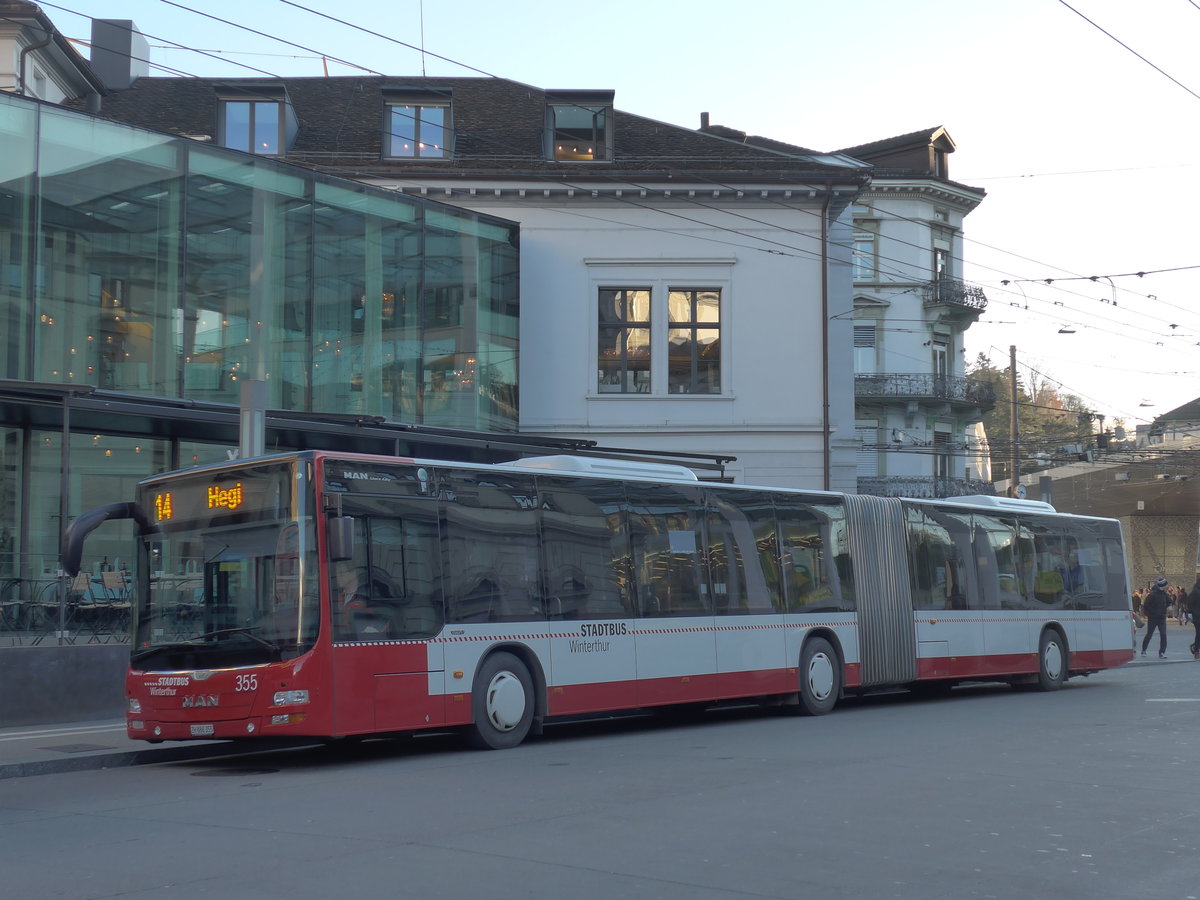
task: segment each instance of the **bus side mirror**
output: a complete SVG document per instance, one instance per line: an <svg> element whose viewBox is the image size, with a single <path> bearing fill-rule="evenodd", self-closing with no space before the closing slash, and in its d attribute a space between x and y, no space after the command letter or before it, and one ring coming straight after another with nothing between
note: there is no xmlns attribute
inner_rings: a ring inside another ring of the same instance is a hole
<svg viewBox="0 0 1200 900"><path fill-rule="evenodd" d="M329 518L327 523L328 541L330 561L336 562L352 560L354 547L354 518L347 516L335 516Z"/></svg>

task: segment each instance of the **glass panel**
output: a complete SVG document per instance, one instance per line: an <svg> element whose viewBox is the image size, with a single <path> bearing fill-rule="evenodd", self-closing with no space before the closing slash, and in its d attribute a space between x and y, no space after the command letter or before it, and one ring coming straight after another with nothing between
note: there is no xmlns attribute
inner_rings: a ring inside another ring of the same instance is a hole
<svg viewBox="0 0 1200 900"><path fill-rule="evenodd" d="M717 614L774 613L784 609L781 581L779 543L771 494L752 491L723 492L711 491L708 495L708 564Z"/></svg>
<svg viewBox="0 0 1200 900"><path fill-rule="evenodd" d="M71 437L71 469L67 486L69 493L69 517L106 504L132 499L139 480L170 468L170 446L168 442L103 434L73 433ZM34 444L30 477L30 528L26 545L35 575L52 573L58 568L60 504L63 482L61 459L61 431L34 431L30 433ZM97 573L103 569L132 570L133 524L126 520L118 520L92 533L85 545L83 569Z"/></svg>
<svg viewBox="0 0 1200 900"><path fill-rule="evenodd" d="M782 563L787 609L793 612L813 612L854 608L852 576L843 508L838 503L803 503L803 498L791 495L776 495L775 500L782 547Z"/></svg>
<svg viewBox="0 0 1200 900"><path fill-rule="evenodd" d="M532 477L509 477L502 473L442 471L439 487L444 500L445 546L449 569L448 621L456 622L495 622L536 620L545 617L542 592L538 580L537 502Z"/></svg>
<svg viewBox="0 0 1200 900"><path fill-rule="evenodd" d="M480 404L476 370L479 360L479 304L480 272L479 243L469 237L462 220L444 215L430 216L427 220L423 282L422 308L424 313L422 419L426 424L473 428L478 420Z"/></svg>
<svg viewBox="0 0 1200 900"><path fill-rule="evenodd" d="M668 392L673 393L719 393L721 389L720 378L720 290L671 290L668 296L668 317L673 327L668 332Z"/></svg>
<svg viewBox="0 0 1200 900"><path fill-rule="evenodd" d="M1020 552L1014 521L976 514L974 518L975 528L974 552L984 609L1021 609L1026 607L1028 591L1032 583L1033 554Z"/></svg>
<svg viewBox="0 0 1200 900"><path fill-rule="evenodd" d="M192 149L189 158L187 251L188 261L184 313L177 332L184 363L185 397L238 403L241 381L251 376L269 384L268 402L271 407L298 408L305 403L301 337L305 328L303 282L307 270L309 205L303 179L268 164Z"/></svg>
<svg viewBox="0 0 1200 900"><path fill-rule="evenodd" d="M640 615L646 617L711 615L713 605L701 551L700 542L704 516L703 498L699 487L654 485L631 482L626 485L633 569L638 591Z"/></svg>
<svg viewBox="0 0 1200 900"><path fill-rule="evenodd" d="M651 292L649 288L601 288L599 292L598 313L598 379L597 390L602 393L611 392L632 392L649 393L651 389L651 351L650 312Z"/></svg>
<svg viewBox="0 0 1200 900"><path fill-rule="evenodd" d="M23 550L20 531L16 524L22 521L21 510L21 490L22 430L14 428L0 428L0 508L5 512L0 518L0 580L16 577L20 574L19 556Z"/></svg>
<svg viewBox="0 0 1200 900"><path fill-rule="evenodd" d="M279 154L280 112L280 104L276 102L264 102L260 101L254 103L254 143L253 152L260 154L275 155Z"/></svg>
<svg viewBox="0 0 1200 900"><path fill-rule="evenodd" d="M602 106L584 106L571 104L551 106L553 153L553 158L557 160L572 161L601 160L607 158L606 137L606 126L607 108Z"/></svg>
<svg viewBox="0 0 1200 900"><path fill-rule="evenodd" d="M248 152L250 148L251 104L247 102L233 101L224 101L224 146L229 148Z"/></svg>
<svg viewBox="0 0 1200 900"><path fill-rule="evenodd" d="M419 107L408 105L390 107L390 144L389 155L396 157L411 157L416 156L416 148L418 116Z"/></svg>
<svg viewBox="0 0 1200 900"><path fill-rule="evenodd" d="M158 524L158 532L146 543L145 580L137 601L135 662L149 668L180 668L185 659L193 666L241 665L295 656L309 648L316 637L320 621L314 534L304 482L297 483L290 465L228 468L187 479L145 486L137 499Z"/></svg>
<svg viewBox="0 0 1200 900"><path fill-rule="evenodd" d="M179 278L180 168L177 148L168 138L107 124L76 115L47 110L42 115L40 272L35 344L36 378L45 381L94 384L102 388L178 396L177 373L171 338L175 329Z"/></svg>
<svg viewBox="0 0 1200 900"><path fill-rule="evenodd" d="M366 640L429 637L441 629L444 616L439 555L437 504L430 499L391 497L346 496L342 512L355 518L355 559L334 564L331 572L335 639Z"/></svg>
<svg viewBox="0 0 1200 900"><path fill-rule="evenodd" d="M0 145L5 149L0 155L0 377L11 379L29 378L26 353L29 345L31 265L36 121L37 106L7 102L0 93Z"/></svg>
<svg viewBox="0 0 1200 900"><path fill-rule="evenodd" d="M544 564L543 577L546 587L549 617L566 619L615 618L633 615L634 608L629 567L630 557L628 534L623 512L624 490L622 483L615 482L538 477Z"/></svg>
<svg viewBox="0 0 1200 900"><path fill-rule="evenodd" d="M427 158L439 158L445 156L447 147L446 134L446 115L448 111L446 107L433 106L421 108L421 131L418 149L421 156Z"/></svg>
<svg viewBox="0 0 1200 900"><path fill-rule="evenodd" d="M934 507L910 507L905 511L908 520L910 569L914 609L961 609L969 607L968 597L978 594L968 584L969 562L971 555L971 514L956 514Z"/></svg>
<svg viewBox="0 0 1200 900"><path fill-rule="evenodd" d="M406 105L391 105L389 112L389 135L387 155L397 157L443 158L448 155L449 107L444 105Z"/></svg>
<svg viewBox="0 0 1200 900"><path fill-rule="evenodd" d="M229 445L217 443L185 441L180 441L178 468L184 468L216 462L221 462L229 460L229 452L237 449L236 445Z"/></svg>

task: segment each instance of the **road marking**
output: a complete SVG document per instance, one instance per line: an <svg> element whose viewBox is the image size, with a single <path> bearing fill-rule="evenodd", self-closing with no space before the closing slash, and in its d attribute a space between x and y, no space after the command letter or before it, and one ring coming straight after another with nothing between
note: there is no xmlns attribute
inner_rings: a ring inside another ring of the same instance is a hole
<svg viewBox="0 0 1200 900"><path fill-rule="evenodd" d="M1200 698L1147 698L1146 702L1178 702L1182 703L1193 702L1200 702Z"/></svg>
<svg viewBox="0 0 1200 900"><path fill-rule="evenodd" d="M5 735L0 735L0 742L5 742L18 740L39 739L51 737L107 732L125 731L126 727L123 723L114 725L86 726L62 728L10 733Z"/></svg>

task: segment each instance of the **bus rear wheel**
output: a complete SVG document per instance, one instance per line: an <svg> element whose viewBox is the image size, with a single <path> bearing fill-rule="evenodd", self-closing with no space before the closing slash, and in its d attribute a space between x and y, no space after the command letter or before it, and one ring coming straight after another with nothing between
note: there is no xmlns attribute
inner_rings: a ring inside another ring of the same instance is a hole
<svg viewBox="0 0 1200 900"><path fill-rule="evenodd" d="M842 679L840 660L832 645L823 638L812 638L805 643L801 653L799 677L799 708L801 713L807 715L823 715L832 711L841 693Z"/></svg>
<svg viewBox="0 0 1200 900"><path fill-rule="evenodd" d="M486 658L476 675L472 692L473 721L468 736L471 745L481 749L507 749L518 746L528 734L532 724L535 710L533 682L527 667L514 654L499 652Z"/></svg>

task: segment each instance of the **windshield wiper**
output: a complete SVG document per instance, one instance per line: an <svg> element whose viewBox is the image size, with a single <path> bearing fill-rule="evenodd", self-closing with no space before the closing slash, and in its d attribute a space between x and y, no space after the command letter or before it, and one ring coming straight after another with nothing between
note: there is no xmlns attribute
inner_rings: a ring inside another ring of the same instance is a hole
<svg viewBox="0 0 1200 900"><path fill-rule="evenodd" d="M281 651L280 646L266 638L253 633L259 626L240 626L220 629L204 633L185 643L192 644L208 638L232 634L240 634L276 653Z"/></svg>

